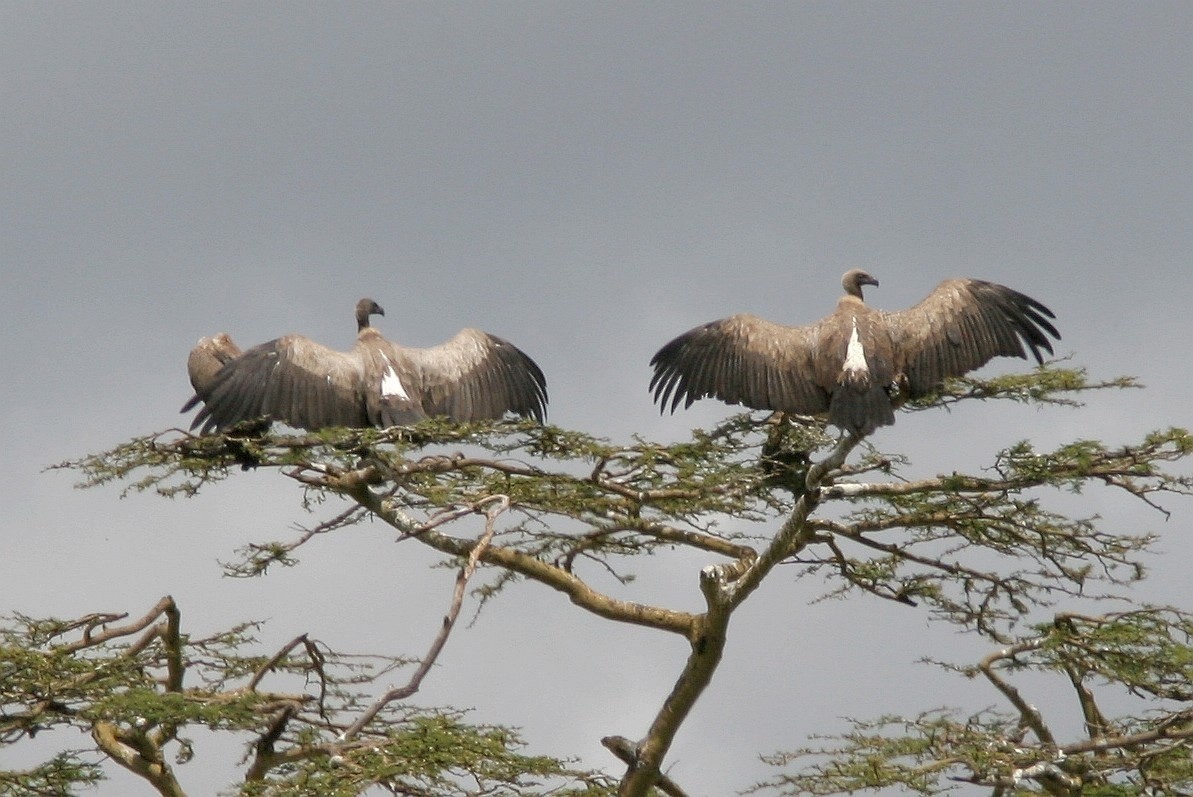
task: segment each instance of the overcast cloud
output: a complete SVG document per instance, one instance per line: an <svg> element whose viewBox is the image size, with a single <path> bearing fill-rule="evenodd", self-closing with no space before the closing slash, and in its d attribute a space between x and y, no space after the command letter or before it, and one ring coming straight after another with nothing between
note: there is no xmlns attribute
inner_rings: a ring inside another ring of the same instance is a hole
<svg viewBox="0 0 1193 797"><path fill-rule="evenodd" d="M250 582L221 579L218 563L247 541L280 538L301 515L294 486L274 473L245 473L189 502L71 490L70 474L40 472L45 465L181 423L186 354L198 337L226 329L244 346L294 331L344 349L352 343L351 305L366 294L388 309L380 329L403 344L431 345L470 325L507 337L534 356L549 377L551 421L622 440L634 432L669 441L732 411L712 402L660 419L647 394L649 356L669 338L701 322L744 310L787 323L808 323L832 309L845 268L864 266L883 282L867 300L890 310L912 305L944 277L977 276L1035 295L1058 313L1063 353L1098 377L1136 374L1149 389L1095 397L1083 411L984 406L906 416L874 438L885 450L910 452L926 474L980 465L999 447L1025 437L1047 444L1084 436L1128 443L1150 428L1190 424L1188 342L1193 339L1193 6L1185 2L931 3L40 3L0 2L0 221L2 416L0 611L72 616L98 610L140 613L171 592L195 634L263 617L266 643L306 632L341 649L416 654L426 649L449 597L451 574L425 566L435 559L375 523L306 551L301 567ZM754 754L797 746L809 732L840 730L839 717L925 709L950 701L979 709L997 698L913 663L922 655L975 654L981 647L930 624L922 611L862 601L808 605L816 585L780 571L736 619L724 665L671 752L672 775L696 796L731 794L767 773ZM538 585L519 585L453 638L419 700L476 707L476 719L521 725L535 748L618 769L597 741L605 734L640 736L684 661L682 644L590 618ZM1082 509L1164 536L1148 596L1191 607L1189 507L1170 520L1094 495ZM696 608L698 557L642 562L631 596ZM197 795L224 786L241 751L233 746L181 771ZM120 774L98 793L129 793Z"/></svg>

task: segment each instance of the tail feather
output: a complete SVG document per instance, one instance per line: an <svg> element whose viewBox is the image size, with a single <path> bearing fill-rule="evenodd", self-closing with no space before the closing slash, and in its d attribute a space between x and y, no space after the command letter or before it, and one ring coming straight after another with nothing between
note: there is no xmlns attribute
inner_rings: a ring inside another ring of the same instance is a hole
<svg viewBox="0 0 1193 797"><path fill-rule="evenodd" d="M868 435L880 426L893 424L895 419L891 400L887 393L881 386L872 385L860 390L850 385L841 385L834 391L829 408L829 422L841 429L849 431L860 437Z"/></svg>

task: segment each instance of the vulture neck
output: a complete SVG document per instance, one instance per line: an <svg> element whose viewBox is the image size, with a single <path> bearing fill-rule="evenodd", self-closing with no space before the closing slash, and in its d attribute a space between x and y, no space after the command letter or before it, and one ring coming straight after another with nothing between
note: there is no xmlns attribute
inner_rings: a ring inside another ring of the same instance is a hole
<svg viewBox="0 0 1193 797"><path fill-rule="evenodd" d="M357 341L360 342L370 341L382 339L380 332L366 323L365 325L358 330Z"/></svg>
<svg viewBox="0 0 1193 797"><path fill-rule="evenodd" d="M853 313L861 310L865 310L869 309L860 296L860 288L856 296L851 294L841 297L838 302L837 307L838 312L847 313Z"/></svg>

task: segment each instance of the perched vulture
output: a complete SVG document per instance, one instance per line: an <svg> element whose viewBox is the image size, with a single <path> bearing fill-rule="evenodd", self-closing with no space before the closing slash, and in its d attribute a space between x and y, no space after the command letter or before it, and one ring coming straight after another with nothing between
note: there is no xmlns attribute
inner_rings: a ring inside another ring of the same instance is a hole
<svg viewBox="0 0 1193 797"><path fill-rule="evenodd" d="M425 349L401 347L386 340L369 322L370 315L384 315L384 310L371 299L363 299L356 304L357 342L349 352L334 351L299 335L288 335L241 352L225 333L201 340L188 359L188 371L195 394L182 409L183 413L204 402L190 426L206 433L263 417L308 430L337 426L354 427L406 425L430 416L445 416L460 421L497 419L510 412L542 421L547 400L544 374L528 356L506 341L475 329L464 329L443 344Z"/></svg>
<svg viewBox="0 0 1193 797"><path fill-rule="evenodd" d="M1042 303L1004 286L974 279L945 280L915 307L899 312L883 312L863 303L862 285L878 285L878 281L860 269L848 270L842 281L845 292L832 315L802 328L781 325L744 313L699 326L667 343L650 361L655 370L649 387L662 410L708 397L753 408L812 415L827 414L828 422L861 437L894 422L893 408L904 400L928 394L947 377L963 375L997 356L1027 357L1027 350L1042 364L1041 350L1053 353L1048 336L1061 337L1049 320L1055 315Z"/></svg>

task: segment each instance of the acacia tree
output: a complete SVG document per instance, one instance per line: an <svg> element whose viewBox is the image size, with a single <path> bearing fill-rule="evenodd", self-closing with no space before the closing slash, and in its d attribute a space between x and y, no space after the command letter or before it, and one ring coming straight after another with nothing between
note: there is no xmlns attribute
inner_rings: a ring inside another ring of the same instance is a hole
<svg viewBox="0 0 1193 797"><path fill-rule="evenodd" d="M123 481L127 489L193 496L205 485L249 469L276 469L299 486L306 502L338 496L343 511L288 540L250 543L230 571L257 576L275 564L294 565L302 545L371 517L391 525L399 539L430 547L457 568L455 593L437 640L418 660L344 656L303 635L276 652L252 653L249 625L201 640L181 632L178 609L168 597L136 623L103 614L68 621L13 618L2 639L0 745L13 745L44 729L69 725L89 731L99 754L141 776L161 794L183 794L174 765L194 754L187 727L237 732L247 738L243 795L356 794L378 784L396 794L684 794L684 787L662 774L669 746L719 664L732 614L782 562L823 579L827 594L859 593L915 606L992 644L981 662L938 665L990 684L1003 709L968 716L951 710L857 721L850 732L772 759L781 772L752 791L830 795L891 786L931 795L963 782L987 786L994 795L1036 792L1067 795L1178 794L1193 787L1193 617L1177 608L1139 605L1105 614L1089 608L1143 577L1140 559L1154 539L1048 509L1048 494L1101 484L1165 513L1161 500L1193 492L1193 479L1172 469L1193 451L1193 437L1180 428L1157 431L1138 443L1114 447L1083 439L1043 453L1020 441L995 454L987 470L911 480L899 477L906 463L850 436L835 439L809 419L745 414L679 444L616 444L556 427L519 423L465 426L430 421L412 429L326 431L319 434L191 436L176 430L131 441L107 452L62 465L82 472L87 487ZM525 754L509 728L469 725L458 712L420 708L409 702L449 635L468 591L490 600L513 578L536 581L599 617L681 636L689 650L649 727L601 740L625 765L619 777L581 770L564 761ZM635 557L683 548L699 551L709 562L692 580L705 602L700 613L637 603L593 586L589 570L625 577ZM1133 386L1130 380L1090 383L1081 371L1053 367L989 381L959 380L915 408L986 399L1072 404L1080 391ZM101 776L87 752L72 750L28 772L0 773L0 784L19 794L51 793ZM1015 682L1028 669L1050 674L1066 683L1086 732L1065 739ZM1118 689L1147 697L1142 709L1123 715L1104 710L1103 694ZM403 665L413 670L407 685L381 693L370 688L378 674Z"/></svg>

